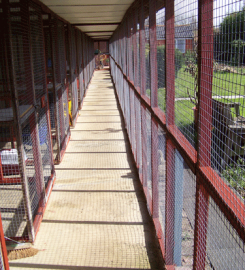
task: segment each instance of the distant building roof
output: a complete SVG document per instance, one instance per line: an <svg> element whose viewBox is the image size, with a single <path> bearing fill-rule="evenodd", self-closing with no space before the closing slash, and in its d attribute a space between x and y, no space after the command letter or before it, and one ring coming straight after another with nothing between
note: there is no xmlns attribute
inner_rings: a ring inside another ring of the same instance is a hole
<svg viewBox="0 0 245 270"><path fill-rule="evenodd" d="M194 35L193 26L189 24L187 25L176 25L175 28L175 38L194 38ZM165 38L165 25L157 25L156 28L157 40L164 40ZM149 39L149 26L146 26L145 29L146 38Z"/></svg>

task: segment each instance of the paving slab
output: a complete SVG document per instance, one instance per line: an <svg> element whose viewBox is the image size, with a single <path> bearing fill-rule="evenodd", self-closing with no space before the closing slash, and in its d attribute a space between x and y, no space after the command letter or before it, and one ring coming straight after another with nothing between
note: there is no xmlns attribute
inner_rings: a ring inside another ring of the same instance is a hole
<svg viewBox="0 0 245 270"><path fill-rule="evenodd" d="M152 221L148 213L145 198L131 154L126 132L118 109L109 71L96 71L90 85L81 110L78 117L76 126L71 131L71 138L61 164L56 165L56 179L34 246L39 251L35 256L10 262L10 269L76 269L87 270L104 269L108 270L147 269L159 270L164 268Z"/></svg>

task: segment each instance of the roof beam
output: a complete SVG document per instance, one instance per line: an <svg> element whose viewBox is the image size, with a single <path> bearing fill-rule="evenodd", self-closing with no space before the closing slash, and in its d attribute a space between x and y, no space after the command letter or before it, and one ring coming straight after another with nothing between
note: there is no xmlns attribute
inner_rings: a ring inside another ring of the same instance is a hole
<svg viewBox="0 0 245 270"><path fill-rule="evenodd" d="M85 31L82 33L101 33L99 32L106 33L112 33L115 31L106 31L102 30L100 31Z"/></svg>
<svg viewBox="0 0 245 270"><path fill-rule="evenodd" d="M103 26L114 25L119 25L120 23L121 22L116 22L114 23L73 23L70 25L79 26L98 26L98 25L102 26L105 25Z"/></svg>

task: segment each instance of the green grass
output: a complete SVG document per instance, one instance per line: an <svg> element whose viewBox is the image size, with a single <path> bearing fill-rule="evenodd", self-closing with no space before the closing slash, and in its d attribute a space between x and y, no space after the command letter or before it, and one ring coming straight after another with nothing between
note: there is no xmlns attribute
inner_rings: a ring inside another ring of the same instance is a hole
<svg viewBox="0 0 245 270"><path fill-rule="evenodd" d="M238 74L226 72L214 72L213 75L213 87L212 91L213 91L212 95L215 96L224 96L241 95L245 95L245 75ZM189 96L187 92L187 88L191 96L192 94L193 96L194 88L194 77L189 73L184 71L186 67L182 67L178 73L178 77L176 79L175 83L176 87L175 94L176 98L188 98Z"/></svg>

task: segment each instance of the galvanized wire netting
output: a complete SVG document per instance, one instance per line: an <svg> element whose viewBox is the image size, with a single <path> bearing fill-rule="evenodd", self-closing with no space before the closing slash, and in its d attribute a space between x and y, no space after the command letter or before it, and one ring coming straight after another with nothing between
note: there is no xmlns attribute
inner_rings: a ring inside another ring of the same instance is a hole
<svg viewBox="0 0 245 270"><path fill-rule="evenodd" d="M148 208L153 217L160 243L165 255L166 264L190 267L197 269L244 269L244 222L245 218L244 197L244 118L243 114L244 84L243 78L244 54L244 7L242 1L181 1L167 1L165 5L155 1L146 2L138 0L133 4L110 41L111 72L122 109L133 152L148 203ZM158 136L154 133L158 124ZM137 131L140 124L140 137ZM134 109L131 103L134 99ZM158 214L153 210L158 208ZM158 155L156 159L156 148Z"/></svg>
<svg viewBox="0 0 245 270"><path fill-rule="evenodd" d="M31 1L0 1L0 21L2 32L2 38L0 44L1 64L0 105L0 198L0 206L2 217L4 234L10 238L33 241L45 208L46 199L49 195L55 175L54 166L54 159L60 161L69 139L69 113L67 87L67 75L76 71L76 61L74 53L74 28L70 29L70 37L65 38L65 29L64 24L52 15L45 13L40 5ZM87 49L92 56L88 59L89 64L88 81L90 80L93 70L93 43L87 37L88 45ZM77 86L75 82L73 97L73 117L78 112L78 104ZM67 52L67 48L71 48L72 52L70 56ZM72 59L72 65L68 62ZM70 44L72 48L66 46ZM85 71L80 68L80 72Z"/></svg>

